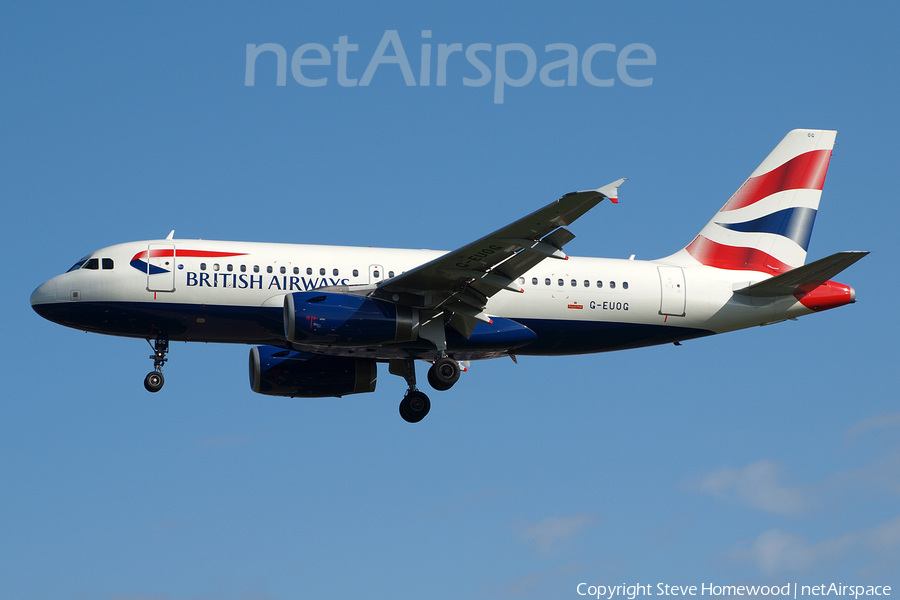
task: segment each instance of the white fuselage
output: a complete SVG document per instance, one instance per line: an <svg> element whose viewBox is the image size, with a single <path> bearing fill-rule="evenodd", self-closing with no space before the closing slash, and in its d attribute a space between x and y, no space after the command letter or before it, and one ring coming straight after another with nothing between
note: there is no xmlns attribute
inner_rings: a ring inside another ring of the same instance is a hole
<svg viewBox="0 0 900 600"><path fill-rule="evenodd" d="M280 343L277 322L261 328L256 313L267 310L270 322L279 318L286 294L331 286L374 285L442 255L441 251L194 240L157 240L119 244L92 253L98 268L84 266L49 280L33 293L32 304L58 307L57 318L47 317L68 326L101 333L150 338L163 329L172 340L268 344ZM544 260L516 281L522 292L502 291L490 298L484 313L520 322L538 333L537 342L516 351L523 354L574 354L666 343L773 322L814 312L792 297L755 303L735 296L732 289L770 277L763 273L724 270L703 266L675 266L659 261L571 257L567 260ZM489 356L462 352L461 359ZM391 358L391 351L374 358Z"/></svg>

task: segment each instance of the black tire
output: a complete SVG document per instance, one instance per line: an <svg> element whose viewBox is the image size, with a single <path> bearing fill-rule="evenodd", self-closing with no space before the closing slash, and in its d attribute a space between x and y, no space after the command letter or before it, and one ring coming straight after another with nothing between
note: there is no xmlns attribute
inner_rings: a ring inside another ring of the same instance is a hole
<svg viewBox="0 0 900 600"><path fill-rule="evenodd" d="M447 385L438 380L436 375L434 365L427 371L427 378L428 382L432 388L438 391L444 391L449 390L452 385Z"/></svg>
<svg viewBox="0 0 900 600"><path fill-rule="evenodd" d="M445 391L450 389L458 380L460 376L460 369L458 363L453 359L448 357L444 357L437 360L428 371L427 377L430 385L435 389L439 391Z"/></svg>
<svg viewBox="0 0 900 600"><path fill-rule="evenodd" d="M416 423L422 420L429 412L431 404L428 396L418 391L408 392L399 405L399 411L402 418L409 423Z"/></svg>
<svg viewBox="0 0 900 600"><path fill-rule="evenodd" d="M153 393L158 392L163 386L165 381L162 373L158 371L152 371L145 376L144 385L146 390Z"/></svg>

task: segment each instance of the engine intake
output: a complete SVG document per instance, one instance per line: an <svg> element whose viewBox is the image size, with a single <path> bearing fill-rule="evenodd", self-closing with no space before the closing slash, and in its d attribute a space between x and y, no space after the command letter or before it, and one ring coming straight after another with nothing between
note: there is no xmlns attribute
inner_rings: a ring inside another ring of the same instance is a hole
<svg viewBox="0 0 900 600"><path fill-rule="evenodd" d="M396 305L388 302L350 294L311 291L288 294L284 299L284 337L291 342L322 344L343 346L415 341L418 336L419 315L417 309Z"/></svg>
<svg viewBox="0 0 900 600"><path fill-rule="evenodd" d="M272 346L261 346L251 348L249 360L249 371L251 388L254 392L267 395L297 397L340 397L344 395L374 392L377 379L377 363L370 359L330 356L291 351Z"/></svg>

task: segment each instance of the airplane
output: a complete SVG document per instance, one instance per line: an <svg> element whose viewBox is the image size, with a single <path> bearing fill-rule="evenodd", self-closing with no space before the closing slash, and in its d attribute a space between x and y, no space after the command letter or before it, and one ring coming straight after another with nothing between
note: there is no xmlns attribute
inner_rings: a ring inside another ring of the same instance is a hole
<svg viewBox="0 0 900 600"><path fill-rule="evenodd" d="M566 227L606 198L616 204L622 179L597 189L569 193L533 213L451 252L443 251L174 239L174 231L164 239L123 243L90 253L65 272L40 285L31 295L31 306L40 316L64 326L95 333L146 339L153 349L154 368L143 381L147 391L158 392L164 385L163 369L171 341L250 344L249 384L259 394L307 398L334 397L375 391L378 363L387 363L389 373L405 378L408 389L398 408L405 422L420 422L430 410L430 398L417 388L415 361L430 363L426 380L436 391L450 390L471 361L525 355L576 355L668 344L795 318L856 302L855 289L830 279L869 253L843 251L805 265L808 246L837 132L797 129L786 136L687 246L667 257L650 261L567 256L562 248L575 237Z"/></svg>

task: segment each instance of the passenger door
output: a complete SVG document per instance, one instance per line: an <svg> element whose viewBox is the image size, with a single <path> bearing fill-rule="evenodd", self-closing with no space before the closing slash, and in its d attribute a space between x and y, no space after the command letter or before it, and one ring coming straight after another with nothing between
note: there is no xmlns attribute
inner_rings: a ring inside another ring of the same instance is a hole
<svg viewBox="0 0 900 600"><path fill-rule="evenodd" d="M175 292L175 263L176 255L175 246L170 244L150 244L148 248L147 265L147 290L155 292Z"/></svg>

